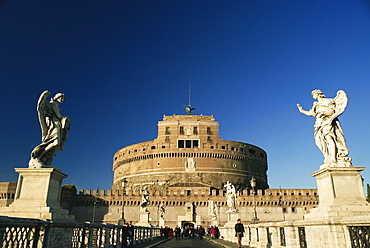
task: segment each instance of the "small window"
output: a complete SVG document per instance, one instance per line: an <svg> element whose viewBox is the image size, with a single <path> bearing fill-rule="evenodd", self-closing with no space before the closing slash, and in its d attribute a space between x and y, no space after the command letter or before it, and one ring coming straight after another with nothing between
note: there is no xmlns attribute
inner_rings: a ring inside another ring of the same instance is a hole
<svg viewBox="0 0 370 248"><path fill-rule="evenodd" d="M161 163L159 162L157 162L157 166L160 166Z"/></svg>
<svg viewBox="0 0 370 248"><path fill-rule="evenodd" d="M168 135L170 134L170 127L166 127L165 130L165 134Z"/></svg>
<svg viewBox="0 0 370 248"><path fill-rule="evenodd" d="M282 209L284 214L285 213L287 212L287 208L284 208Z"/></svg>
<svg viewBox="0 0 370 248"><path fill-rule="evenodd" d="M184 148L185 146L184 140L178 140L178 148Z"/></svg>
<svg viewBox="0 0 370 248"><path fill-rule="evenodd" d="M184 127L182 126L180 126L179 132L180 134L184 134Z"/></svg>
<svg viewBox="0 0 370 248"><path fill-rule="evenodd" d="M186 143L186 148L192 148L191 143L192 143L191 140L187 140L185 141Z"/></svg>
<svg viewBox="0 0 370 248"><path fill-rule="evenodd" d="M254 154L257 152L253 149L249 149L249 153Z"/></svg>
<svg viewBox="0 0 370 248"><path fill-rule="evenodd" d="M155 146L151 146L151 149L154 150L155 148Z"/></svg>
<svg viewBox="0 0 370 248"><path fill-rule="evenodd" d="M207 134L211 135L212 133L211 127L207 127Z"/></svg>
<svg viewBox="0 0 370 248"><path fill-rule="evenodd" d="M193 148L198 148L199 146L199 141L197 140L193 140Z"/></svg>
<svg viewBox="0 0 370 248"><path fill-rule="evenodd" d="M210 146L210 149L214 149L214 146Z"/></svg>
<svg viewBox="0 0 370 248"><path fill-rule="evenodd" d="M196 135L198 134L198 128L197 127L193 127L193 134Z"/></svg>
<svg viewBox="0 0 370 248"><path fill-rule="evenodd" d="M166 148L165 144L164 146L163 144L162 149Z"/></svg>
<svg viewBox="0 0 370 248"><path fill-rule="evenodd" d="M235 169L237 166L237 164L234 163L233 166Z"/></svg>
<svg viewBox="0 0 370 248"><path fill-rule="evenodd" d="M291 207L292 213L296 213L297 212L296 207L292 207L292 209Z"/></svg>
<svg viewBox="0 0 370 248"><path fill-rule="evenodd" d="M226 149L225 146L221 146L221 149L225 150Z"/></svg>

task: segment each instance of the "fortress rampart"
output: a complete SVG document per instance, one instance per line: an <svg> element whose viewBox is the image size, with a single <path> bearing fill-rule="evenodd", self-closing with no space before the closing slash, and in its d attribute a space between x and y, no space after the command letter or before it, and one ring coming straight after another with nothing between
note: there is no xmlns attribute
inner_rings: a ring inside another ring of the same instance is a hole
<svg viewBox="0 0 370 248"><path fill-rule="evenodd" d="M183 205L187 202L193 202L197 206L205 206L208 204L208 200L212 200L218 203L219 206L226 206L226 200L225 191L216 189L210 190L187 190L170 190L167 192L162 192L158 191L154 193L150 192L150 197L151 201L150 205L157 206L162 202L166 202L166 205L179 206ZM280 206L284 205L289 206L314 206L318 204L318 195L316 189L267 189L265 190L256 190L255 199L258 206ZM91 205L98 198L99 204L106 205L122 205L122 195L126 206L127 205L134 206L140 206L141 197L140 192L136 192L131 190L126 191L124 197L121 190L80 190L74 202L75 205ZM253 201L253 190L244 190L237 193L239 204L239 206L251 206Z"/></svg>

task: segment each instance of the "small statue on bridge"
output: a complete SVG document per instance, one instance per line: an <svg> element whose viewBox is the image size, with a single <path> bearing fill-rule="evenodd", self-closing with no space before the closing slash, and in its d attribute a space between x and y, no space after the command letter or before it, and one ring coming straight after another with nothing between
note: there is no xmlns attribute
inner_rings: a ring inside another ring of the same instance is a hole
<svg viewBox="0 0 370 248"><path fill-rule="evenodd" d="M148 212L147 207L148 206L150 202L149 197L149 193L147 189L148 187L146 186L145 185L141 191L142 198L140 206L141 206L140 211L141 212Z"/></svg>
<svg viewBox="0 0 370 248"><path fill-rule="evenodd" d="M227 188L226 189L227 205L229 208L227 212L236 212L238 211L236 207L237 199L235 186L233 185L228 181L227 182L227 183L223 186Z"/></svg>
<svg viewBox="0 0 370 248"><path fill-rule="evenodd" d="M164 220L165 210L164 202L162 201L160 205L159 204L160 218Z"/></svg>

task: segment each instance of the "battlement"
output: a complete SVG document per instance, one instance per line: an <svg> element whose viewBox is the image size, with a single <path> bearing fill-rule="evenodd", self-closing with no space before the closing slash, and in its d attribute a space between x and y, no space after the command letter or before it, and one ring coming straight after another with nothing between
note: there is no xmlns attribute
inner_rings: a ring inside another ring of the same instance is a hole
<svg viewBox="0 0 370 248"><path fill-rule="evenodd" d="M179 115L173 114L175 115L169 116L164 115L163 117L163 121L176 120L184 120L201 121L215 121L214 115L210 116L198 115Z"/></svg>
<svg viewBox="0 0 370 248"><path fill-rule="evenodd" d="M225 197L227 191L218 189L211 189L205 190L203 187L201 190L193 189L187 189L178 189L174 190L170 189L166 191L155 191L149 192L149 196L161 196L178 197L201 196L220 196ZM303 196L314 197L318 197L317 189L268 189L264 190L260 189L255 191L255 196L263 197L267 198L270 197L299 197ZM86 189L80 189L78 193L79 196L87 195L92 196L98 197L109 196L122 196L122 190L116 190L108 189L110 190ZM253 190L247 189L248 190L238 191L237 194L238 197L248 197L253 195ZM129 190L125 189L125 196L140 196L140 190Z"/></svg>

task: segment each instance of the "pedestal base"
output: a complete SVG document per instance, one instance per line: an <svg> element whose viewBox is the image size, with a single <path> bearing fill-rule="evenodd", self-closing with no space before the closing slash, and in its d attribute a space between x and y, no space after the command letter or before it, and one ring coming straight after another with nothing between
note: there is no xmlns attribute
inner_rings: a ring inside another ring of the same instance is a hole
<svg viewBox="0 0 370 248"><path fill-rule="evenodd" d="M237 212L227 212L228 217L228 221L225 225L224 227L234 227L237 222L237 220L239 217L239 213Z"/></svg>
<svg viewBox="0 0 370 248"><path fill-rule="evenodd" d="M312 209L310 213L305 215L305 219L310 219L340 217L369 216L370 212L370 205L365 199L362 180L360 173L365 167L328 167L318 170L312 174L316 179L318 188L319 200L319 204L316 209Z"/></svg>
<svg viewBox="0 0 370 248"><path fill-rule="evenodd" d="M136 226L151 227L151 224L149 222L149 214L151 213L147 212L141 212L139 215L139 222L135 224Z"/></svg>
<svg viewBox="0 0 370 248"><path fill-rule="evenodd" d="M165 220L160 218L159 221L159 227L165 227Z"/></svg>
<svg viewBox="0 0 370 248"><path fill-rule="evenodd" d="M68 210L62 209L59 203L61 192L62 180L68 176L55 168L16 168L15 170L19 173L19 177L15 197L15 201L7 207L0 208L0 215L12 217L28 218L32 218L44 220L74 220L74 215L69 215Z"/></svg>
<svg viewBox="0 0 370 248"><path fill-rule="evenodd" d="M211 225L214 226L219 226L219 222L216 218L216 220L211 220ZM235 221L234 225L236 223Z"/></svg>

